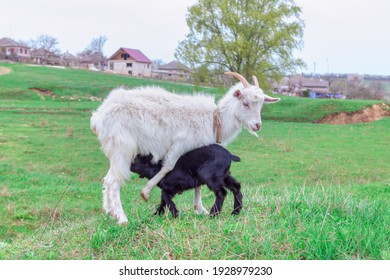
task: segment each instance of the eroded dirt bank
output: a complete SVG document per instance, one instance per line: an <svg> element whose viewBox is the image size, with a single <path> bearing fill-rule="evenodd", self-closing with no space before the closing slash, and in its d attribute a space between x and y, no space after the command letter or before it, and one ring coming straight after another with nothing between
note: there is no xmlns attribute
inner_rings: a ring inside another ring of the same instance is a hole
<svg viewBox="0 0 390 280"><path fill-rule="evenodd" d="M323 124L349 124L367 122L371 122L379 120L387 116L390 116L389 106L383 103L381 104L375 104L358 111L352 112L344 112L331 114L324 117L314 122L316 123Z"/></svg>

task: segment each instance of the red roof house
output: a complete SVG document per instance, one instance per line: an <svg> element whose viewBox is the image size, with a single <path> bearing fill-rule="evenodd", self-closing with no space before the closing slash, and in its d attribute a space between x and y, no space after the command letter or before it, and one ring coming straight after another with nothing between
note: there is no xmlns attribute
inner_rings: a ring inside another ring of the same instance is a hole
<svg viewBox="0 0 390 280"><path fill-rule="evenodd" d="M30 58L30 48L24 44L23 43L19 43L9 38L5 37L0 39L0 59L8 59L20 61L28 61Z"/></svg>
<svg viewBox="0 0 390 280"><path fill-rule="evenodd" d="M108 60L108 66L111 71L115 73L129 75L134 76L147 77L151 77L152 66L152 61L144 54L140 50L127 48L121 48L113 54Z"/></svg>

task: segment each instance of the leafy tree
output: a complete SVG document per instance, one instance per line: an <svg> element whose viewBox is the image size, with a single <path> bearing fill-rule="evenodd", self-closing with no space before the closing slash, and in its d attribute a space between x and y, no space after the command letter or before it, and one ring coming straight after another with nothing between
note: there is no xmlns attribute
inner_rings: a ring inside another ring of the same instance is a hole
<svg viewBox="0 0 390 280"><path fill-rule="evenodd" d="M300 17L302 12L300 7L296 6L293 0L199 0L199 2L188 9L187 21L190 31L176 49L176 57L196 69L204 69L204 66L214 68L222 68L241 73L246 77L255 74L263 84L268 77L278 78L285 72L289 72L304 65L302 60L293 58L293 50L302 48L303 44L302 40L304 24Z"/></svg>

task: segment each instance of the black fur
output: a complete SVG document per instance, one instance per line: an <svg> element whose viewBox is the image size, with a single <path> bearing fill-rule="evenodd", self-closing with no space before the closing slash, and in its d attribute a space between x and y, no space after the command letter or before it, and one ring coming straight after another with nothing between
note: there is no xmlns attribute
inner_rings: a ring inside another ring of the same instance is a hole
<svg viewBox="0 0 390 280"><path fill-rule="evenodd" d="M189 189L195 188L205 183L210 190L214 192L216 198L215 202L210 211L210 216L217 216L221 210L224 200L227 193L226 188L232 191L234 195L234 208L232 214L238 214L242 208L242 196L240 183L230 175L230 169L231 161L240 161L240 158L232 154L221 146L216 144L211 145L195 149L181 156L177 162L173 170L166 175L158 184L162 191L161 196L161 204L159 205L155 214L163 214L166 206L171 212L175 219L178 215L178 211L172 199L177 194ZM141 178L145 177L149 179L158 173L162 167L162 163L151 164L152 156L144 156L138 155L131 165L131 171L139 174Z"/></svg>

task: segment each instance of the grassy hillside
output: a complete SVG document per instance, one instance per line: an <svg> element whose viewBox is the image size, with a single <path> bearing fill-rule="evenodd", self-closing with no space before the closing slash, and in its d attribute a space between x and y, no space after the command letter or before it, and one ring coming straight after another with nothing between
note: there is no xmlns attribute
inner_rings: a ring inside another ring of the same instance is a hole
<svg viewBox="0 0 390 280"><path fill-rule="evenodd" d="M56 96L55 100L62 97L66 99L71 98L75 100L88 100L92 97L105 97L109 91L116 87L123 86L132 87L152 85L161 86L171 91L180 92L188 92L201 91L214 94L223 94L222 90L218 89L210 88L195 87L191 85L178 84L117 75L98 72L91 72L86 70L70 69L61 69L57 68L22 64L8 64L0 63L0 66L10 68L12 72L0 79L0 95L3 99L22 100L40 100L44 99L49 100L53 97L43 94L39 94L29 89L34 88L47 90Z"/></svg>
<svg viewBox="0 0 390 280"><path fill-rule="evenodd" d="M92 102L93 97L104 98L113 88L121 86L134 87L152 85L160 86L177 93L186 93L203 92L214 95L218 99L225 93L226 89L204 87L153 80L143 79L75 69L61 69L38 66L30 66L23 64L0 64L0 66L10 68L12 72L4 76L0 76L0 96L2 100L0 106L5 107L26 108L52 108L67 107L80 110L98 107L99 102ZM264 106L263 111L264 119L281 121L310 122L318 119L328 114L338 112L348 112L360 110L364 107L378 102L379 101L309 99L282 96L282 101L276 105ZM49 91L46 94L31 90L31 88ZM66 102L65 106L56 102Z"/></svg>
<svg viewBox="0 0 390 280"><path fill-rule="evenodd" d="M243 160L233 165L231 174L241 182L244 196L242 213L237 218L229 215L233 207L231 193L227 198L221 215L216 218L195 215L192 208L193 191L174 198L181 215L176 220L169 216L152 216L159 201L159 189L154 190L148 203L143 202L139 194L146 181L135 176L122 188L121 199L130 223L122 227L102 212L101 180L107 172L108 162L100 150L99 143L89 128L90 112L101 103L89 100L90 96L104 97L112 87L124 84L131 86L155 83L151 81L76 70L1 64L12 69L11 73L0 77L0 210L0 259L386 259L390 259L390 160L390 151L387 147L390 140L390 117L371 123L338 126L314 124L310 121L332 110L352 110L366 106L368 102L314 100L283 97L282 102L264 107L264 125L257 139L245 131L227 148ZM159 85L178 91L191 93L197 89L191 86L160 82ZM213 203L213 194L204 187L202 192L204 205L209 209ZM41 87L52 90L57 98L32 92L29 87ZM200 88L219 97L225 90ZM61 100L61 96L74 98Z"/></svg>

